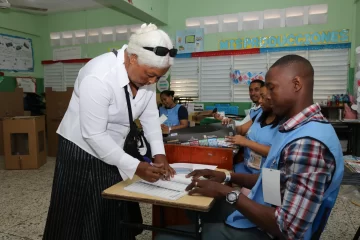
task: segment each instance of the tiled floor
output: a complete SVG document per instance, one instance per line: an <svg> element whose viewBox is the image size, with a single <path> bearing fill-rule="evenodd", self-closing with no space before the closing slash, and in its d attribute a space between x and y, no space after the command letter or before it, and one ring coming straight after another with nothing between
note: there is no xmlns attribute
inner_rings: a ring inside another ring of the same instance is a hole
<svg viewBox="0 0 360 240"><path fill-rule="evenodd" d="M2 158L0 160L0 240L36 240L42 238L49 202L51 191L52 180L55 163L54 158L49 158L47 164L42 167L38 170L16 170L10 171L4 170L4 162ZM322 239L336 240L334 239L351 240L360 224L360 208L354 205L340 196L330 217L326 230L322 235ZM151 223L151 209L150 205L143 205L142 210L145 223ZM138 239L144 240L151 239L151 234L145 231Z"/></svg>

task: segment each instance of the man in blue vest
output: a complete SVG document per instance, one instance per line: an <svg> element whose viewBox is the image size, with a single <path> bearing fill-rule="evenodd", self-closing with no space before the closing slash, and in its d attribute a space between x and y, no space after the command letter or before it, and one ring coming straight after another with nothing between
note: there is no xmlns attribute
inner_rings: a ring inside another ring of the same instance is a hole
<svg viewBox="0 0 360 240"><path fill-rule="evenodd" d="M308 60L297 55L287 55L275 62L266 75L266 85L269 91L268 97L276 114L286 119L280 127L260 174L238 174L207 170L199 170L192 172L193 182L188 187L190 195L198 194L220 199L209 213L203 215L203 239L230 240L243 239L302 239L309 240L314 236L319 237L337 197L344 170L341 146L333 128L323 116L320 111L320 106L313 103L314 69ZM244 196L236 189L220 183L231 182L253 190L248 196ZM176 236L162 234L156 239L187 239ZM206 176L210 180L200 180L199 176Z"/></svg>

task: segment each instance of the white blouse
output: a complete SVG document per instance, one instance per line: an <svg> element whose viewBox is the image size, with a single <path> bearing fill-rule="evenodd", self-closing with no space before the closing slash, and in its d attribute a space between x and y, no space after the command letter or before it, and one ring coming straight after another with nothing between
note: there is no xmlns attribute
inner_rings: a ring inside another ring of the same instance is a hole
<svg viewBox="0 0 360 240"><path fill-rule="evenodd" d="M123 87L128 85L133 115L133 119L139 118L143 128L146 137L150 145L153 156L159 154L165 154L156 100L156 85L149 85L139 88L135 98L133 98L132 93L128 84L129 80L124 64L124 52L127 47L125 44L118 52L117 57L111 52L98 56L87 63L80 71L76 80L73 93L66 113L57 131L57 133L75 144L88 153L100 159L106 163L117 167L123 179L132 178L140 161L124 152L123 147L125 139L130 129L126 99Z"/></svg>

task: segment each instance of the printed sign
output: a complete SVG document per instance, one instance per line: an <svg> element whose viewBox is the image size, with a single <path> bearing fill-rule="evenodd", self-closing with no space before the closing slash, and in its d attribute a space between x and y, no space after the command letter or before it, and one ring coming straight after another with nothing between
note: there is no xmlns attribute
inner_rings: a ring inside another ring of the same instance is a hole
<svg viewBox="0 0 360 240"><path fill-rule="evenodd" d="M311 33L303 34L290 34L275 36L253 37L242 38L223 40L219 40L219 49L222 50L250 49L253 48L266 48L298 46L316 45L327 44L332 44L345 43L349 42L349 30L345 29L344 30L332 31L323 31Z"/></svg>
<svg viewBox="0 0 360 240"><path fill-rule="evenodd" d="M176 44L175 44L179 54L185 53L202 52L204 51L204 30L203 28L199 28L197 29L188 29L176 32Z"/></svg>

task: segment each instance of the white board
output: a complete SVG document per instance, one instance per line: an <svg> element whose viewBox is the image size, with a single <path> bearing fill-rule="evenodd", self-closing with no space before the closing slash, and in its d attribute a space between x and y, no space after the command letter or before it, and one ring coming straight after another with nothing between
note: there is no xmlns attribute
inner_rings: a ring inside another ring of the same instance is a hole
<svg viewBox="0 0 360 240"><path fill-rule="evenodd" d="M34 62L33 51L32 40L30 39L14 36L4 34L0 34L0 71L6 71L29 72L34 72Z"/></svg>
<svg viewBox="0 0 360 240"><path fill-rule="evenodd" d="M69 47L54 49L53 52L53 61L65 60L74 59L81 59L81 47L79 46L75 46L77 47Z"/></svg>

